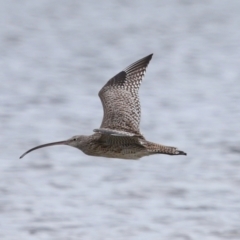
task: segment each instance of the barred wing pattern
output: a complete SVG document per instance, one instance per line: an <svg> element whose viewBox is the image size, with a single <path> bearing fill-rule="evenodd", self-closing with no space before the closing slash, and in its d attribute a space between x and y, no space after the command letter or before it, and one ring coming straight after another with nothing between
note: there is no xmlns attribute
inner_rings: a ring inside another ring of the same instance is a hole
<svg viewBox="0 0 240 240"><path fill-rule="evenodd" d="M105 134L109 133L110 135L121 136L139 135L140 133L139 128L141 113L140 101L139 100L138 91L143 78L147 67L151 59L153 54L139 60L132 64L112 78L108 81L100 91L99 94L100 99L101 99L104 111L104 115L100 129L94 130L97 132L101 132Z"/></svg>

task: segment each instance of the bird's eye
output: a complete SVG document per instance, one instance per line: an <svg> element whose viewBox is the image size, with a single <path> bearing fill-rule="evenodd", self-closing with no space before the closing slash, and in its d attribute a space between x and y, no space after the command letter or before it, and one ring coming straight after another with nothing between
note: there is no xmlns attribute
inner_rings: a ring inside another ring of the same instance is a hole
<svg viewBox="0 0 240 240"><path fill-rule="evenodd" d="M72 139L75 141L78 139L76 138Z"/></svg>

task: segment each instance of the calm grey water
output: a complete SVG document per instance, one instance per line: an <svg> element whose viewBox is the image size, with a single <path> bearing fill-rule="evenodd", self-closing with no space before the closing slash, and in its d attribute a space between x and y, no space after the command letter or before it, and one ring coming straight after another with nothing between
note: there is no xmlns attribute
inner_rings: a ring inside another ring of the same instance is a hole
<svg viewBox="0 0 240 240"><path fill-rule="evenodd" d="M42 1L1 1L0 54L0 239L9 240L80 240L110 240L114 239L153 240L195 240L240 239L240 64L240 0L187 1L153 1L66 1L48 0ZM154 54L140 91L142 110L141 129L148 140L178 147L187 152L188 156L173 157L162 155L147 157L137 161L119 160L89 157L76 149L64 146L47 148L34 152L19 161L19 156L28 149L38 144L66 139L77 134L91 134L93 129L99 127L102 117L102 108L97 93L107 80L133 62L153 52Z"/></svg>

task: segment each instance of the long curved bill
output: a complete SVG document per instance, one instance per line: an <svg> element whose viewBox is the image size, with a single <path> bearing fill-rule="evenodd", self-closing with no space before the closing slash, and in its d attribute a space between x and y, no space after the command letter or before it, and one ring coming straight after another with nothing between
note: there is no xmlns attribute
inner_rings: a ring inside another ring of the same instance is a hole
<svg viewBox="0 0 240 240"><path fill-rule="evenodd" d="M30 149L20 156L20 159L24 157L24 156L30 152L31 152L40 148L51 146L58 145L65 145L67 141L57 141L59 142L54 142L40 145Z"/></svg>

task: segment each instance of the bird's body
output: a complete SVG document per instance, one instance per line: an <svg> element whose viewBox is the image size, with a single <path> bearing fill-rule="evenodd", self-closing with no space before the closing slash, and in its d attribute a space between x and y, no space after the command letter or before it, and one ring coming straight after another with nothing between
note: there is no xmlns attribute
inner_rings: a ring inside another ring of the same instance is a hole
<svg viewBox="0 0 240 240"><path fill-rule="evenodd" d="M95 133L95 134L88 136L86 136L85 140L82 146L82 150L85 154L93 156L97 156L111 158L134 159L138 159L141 157L148 155L146 150L148 150L140 144L138 138L128 137L104 136L100 133Z"/></svg>
<svg viewBox="0 0 240 240"><path fill-rule="evenodd" d="M67 145L78 148L88 155L112 158L131 159L137 159L154 154L182 155L186 155L186 153L175 148L154 143L147 141L140 132L139 127L141 114L141 110L138 92L141 82L152 56L152 54L132 64L128 67L109 80L99 92L99 96L102 102L104 113L102 123L99 129L94 129L95 133L89 136L78 135L64 141L51 143L38 146L29 150L20 157L21 158L28 153L39 148L55 145Z"/></svg>

